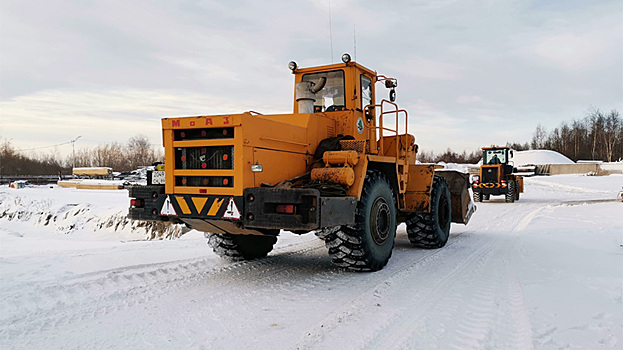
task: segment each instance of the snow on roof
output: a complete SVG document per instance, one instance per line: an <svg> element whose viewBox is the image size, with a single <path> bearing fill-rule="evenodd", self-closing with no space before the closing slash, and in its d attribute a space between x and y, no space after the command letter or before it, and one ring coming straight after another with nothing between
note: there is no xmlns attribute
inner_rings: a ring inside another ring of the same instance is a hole
<svg viewBox="0 0 623 350"><path fill-rule="evenodd" d="M565 156L555 151L547 150L529 150L525 151L514 151L514 155L513 160L515 166L530 165L557 164L574 164L574 162Z"/></svg>

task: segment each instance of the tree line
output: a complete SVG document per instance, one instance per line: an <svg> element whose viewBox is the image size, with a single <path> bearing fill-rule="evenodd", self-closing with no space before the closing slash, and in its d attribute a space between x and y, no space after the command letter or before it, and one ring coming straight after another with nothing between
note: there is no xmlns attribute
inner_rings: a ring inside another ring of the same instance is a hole
<svg viewBox="0 0 623 350"><path fill-rule="evenodd" d="M165 161L161 147L153 148L147 137L142 134L130 138L125 145L117 142L76 150L75 154L62 158L56 150L45 154L34 154L26 155L15 149L6 139L0 146L0 177L14 175L48 175L61 173L70 174L75 161L75 167L111 167L115 171L131 171L158 161ZM598 160L608 162L623 160L623 120L619 112L615 110L606 113L592 107L584 118L563 123L549 132L541 125L537 126L530 142L520 143L510 142L506 145L518 151L543 149L556 151L575 161L582 160ZM425 163L452 163L475 164L481 159L482 153L480 149L470 152L464 151L460 153L448 149L440 154L423 150L418 153L418 161Z"/></svg>
<svg viewBox="0 0 623 350"><path fill-rule="evenodd" d="M116 171L131 171L158 161L164 161L164 156L160 147L154 149L146 135L137 135L130 138L126 145L115 142L90 148L82 148L75 151L75 156L71 154L65 157L60 156L57 150L46 153L32 153L27 155L13 147L9 141L5 140L0 146L0 176L27 175L52 175L60 173L66 175L71 173L73 167L109 167Z"/></svg>
<svg viewBox="0 0 623 350"><path fill-rule="evenodd" d="M595 160L607 162L623 161L623 120L619 112L615 110L606 113L591 107L584 118L570 122L564 122L559 126L548 132L542 124L537 126L530 142L521 143L513 142L507 142L506 146L518 151L529 150L551 150L562 154L574 161L583 160ZM478 150L471 152L456 153L449 149L439 154L423 151L418 154L418 160L424 163L436 163L441 162L452 163L475 164L482 158L482 151Z"/></svg>

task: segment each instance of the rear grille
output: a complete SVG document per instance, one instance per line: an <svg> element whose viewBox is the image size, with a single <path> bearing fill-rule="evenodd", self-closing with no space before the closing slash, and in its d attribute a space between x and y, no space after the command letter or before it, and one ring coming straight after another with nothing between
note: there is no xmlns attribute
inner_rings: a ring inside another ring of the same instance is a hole
<svg viewBox="0 0 623 350"><path fill-rule="evenodd" d="M176 186L199 187L233 187L233 176L176 176L175 180L176 182Z"/></svg>
<svg viewBox="0 0 623 350"><path fill-rule="evenodd" d="M490 168L483 168L482 172L483 174L482 175L483 177L481 181L484 183L494 183L498 182L498 168L492 167Z"/></svg>
<svg viewBox="0 0 623 350"><path fill-rule="evenodd" d="M228 170L233 169L234 151L233 146L208 146L204 147L195 147L177 148L175 151L175 169L196 169L200 170L205 169L215 170L228 169Z"/></svg>
<svg viewBox="0 0 623 350"><path fill-rule="evenodd" d="M215 139L230 139L234 138L234 127L229 127L227 128L214 128L192 129L182 129L174 130L174 141L198 140Z"/></svg>

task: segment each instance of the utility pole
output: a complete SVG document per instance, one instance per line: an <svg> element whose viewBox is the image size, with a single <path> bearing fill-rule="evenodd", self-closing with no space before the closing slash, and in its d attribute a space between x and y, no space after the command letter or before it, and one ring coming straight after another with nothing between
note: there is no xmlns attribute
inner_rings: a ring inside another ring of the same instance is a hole
<svg viewBox="0 0 623 350"><path fill-rule="evenodd" d="M75 142L82 136L79 136L69 142L73 143L72 144L72 154L73 164L72 168L75 168Z"/></svg>

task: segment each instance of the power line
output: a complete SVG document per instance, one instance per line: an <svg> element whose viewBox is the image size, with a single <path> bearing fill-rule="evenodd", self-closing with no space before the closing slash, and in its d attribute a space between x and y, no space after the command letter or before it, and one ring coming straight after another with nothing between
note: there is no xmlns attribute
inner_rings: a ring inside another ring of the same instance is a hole
<svg viewBox="0 0 623 350"><path fill-rule="evenodd" d="M56 144L49 146L45 146L32 148L24 149L18 149L15 151L28 151L42 149L50 148L72 143L70 140L69 142L67 142Z"/></svg>

